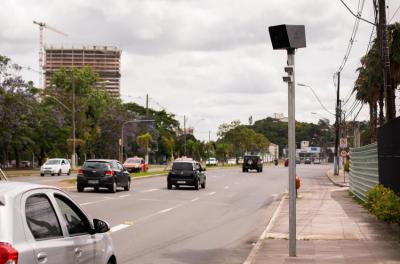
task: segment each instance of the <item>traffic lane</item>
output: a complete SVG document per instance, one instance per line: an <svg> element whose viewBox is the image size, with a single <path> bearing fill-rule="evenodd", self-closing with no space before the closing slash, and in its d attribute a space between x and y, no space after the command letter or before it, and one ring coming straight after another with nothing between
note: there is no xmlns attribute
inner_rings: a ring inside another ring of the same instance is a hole
<svg viewBox="0 0 400 264"><path fill-rule="evenodd" d="M37 184L52 185L57 182L62 180L69 179L75 179L77 175L74 172L69 175L53 176L49 175L41 176L39 174L36 176L17 176L9 177L8 180L13 181L24 182L28 182Z"/></svg>
<svg viewBox="0 0 400 264"><path fill-rule="evenodd" d="M166 178L152 178L150 187L148 181L142 185L139 181L131 196L124 198L123 202L107 200L101 203L84 206L91 215L101 216L109 220L118 230L112 233L119 258L125 261L133 261L137 263L146 263L147 259L154 263L162 263L166 258L165 253L174 252L165 263L171 263L171 257L178 259L192 256L188 253L201 247L202 250L193 255L201 259L206 250L222 249L210 255L210 263L215 263L225 258L226 254L222 255L217 252L230 252L231 256L236 256L238 244L242 246L240 257L244 258L249 249L249 244L246 240L254 240L260 233L260 223L265 222L264 209L278 193L285 190L286 182L283 169L265 169L263 173L243 173L237 168L230 170L209 171L207 177L207 186L205 190L195 191L189 188L166 190ZM187 252L180 251L184 248L189 248ZM113 208L110 212L103 208Z"/></svg>

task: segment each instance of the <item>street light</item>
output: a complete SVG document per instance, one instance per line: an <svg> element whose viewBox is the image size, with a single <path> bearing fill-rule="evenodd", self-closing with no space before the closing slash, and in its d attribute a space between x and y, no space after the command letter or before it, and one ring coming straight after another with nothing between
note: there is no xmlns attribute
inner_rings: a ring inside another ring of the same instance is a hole
<svg viewBox="0 0 400 264"><path fill-rule="evenodd" d="M72 138L73 136L73 151L71 161L71 166L73 170L75 169L76 165L76 133L75 114L75 83L73 80L72 84L73 88L73 106L72 104L73 109L72 110L63 103L60 100L53 96L47 94L43 95L48 98L51 98L57 102L72 114L72 119L73 133Z"/></svg>
<svg viewBox="0 0 400 264"><path fill-rule="evenodd" d="M136 120L130 120L126 121L122 124L121 131L121 137L120 141L121 145L121 152L120 161L122 164L123 160L124 144L124 127L126 124L133 123L138 123L151 122L155 122L155 120L138 120L134 119ZM147 160L146 162L148 162Z"/></svg>

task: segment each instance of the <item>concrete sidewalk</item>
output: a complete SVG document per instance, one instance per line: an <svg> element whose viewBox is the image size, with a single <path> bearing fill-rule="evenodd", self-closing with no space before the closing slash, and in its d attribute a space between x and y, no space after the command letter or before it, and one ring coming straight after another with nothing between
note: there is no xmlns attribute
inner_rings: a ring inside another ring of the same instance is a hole
<svg viewBox="0 0 400 264"><path fill-rule="evenodd" d="M288 240L288 200L286 196L277 210L276 216L267 228L263 238L258 242L262 243L252 258L246 263L260 264L271 263L275 264L286 263L348 263L355 264L360 263L365 264L374 263L400 263L400 232L398 226L391 226L377 220L351 198L347 188L334 186L324 174L320 177L309 180L300 191L297 201L297 257L289 257Z"/></svg>

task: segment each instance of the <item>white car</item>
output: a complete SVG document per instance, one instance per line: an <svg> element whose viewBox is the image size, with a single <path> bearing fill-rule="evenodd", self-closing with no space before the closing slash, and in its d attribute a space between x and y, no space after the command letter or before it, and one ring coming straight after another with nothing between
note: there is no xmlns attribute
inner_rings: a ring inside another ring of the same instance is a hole
<svg viewBox="0 0 400 264"><path fill-rule="evenodd" d="M236 159L234 158L230 158L230 160L229 158L227 162L228 164L229 165L236 165L237 163L236 164Z"/></svg>
<svg viewBox="0 0 400 264"><path fill-rule="evenodd" d="M206 162L206 166L217 166L218 164L218 162L216 158L215 157L211 157L209 158L208 158Z"/></svg>
<svg viewBox="0 0 400 264"><path fill-rule="evenodd" d="M0 263L14 264L19 263L23 264L46 263L69 264L82 263L113 264L117 263L112 240L108 233L110 229L108 224L102 220L90 218L70 196L58 188L28 183L0 181Z"/></svg>
<svg viewBox="0 0 400 264"><path fill-rule="evenodd" d="M63 173L69 175L70 175L71 170L71 166L68 160L66 159L58 158L54 158L46 161L41 167L40 171L40 175L43 176L46 174L51 174L49 175L54 176L56 174L60 176Z"/></svg>

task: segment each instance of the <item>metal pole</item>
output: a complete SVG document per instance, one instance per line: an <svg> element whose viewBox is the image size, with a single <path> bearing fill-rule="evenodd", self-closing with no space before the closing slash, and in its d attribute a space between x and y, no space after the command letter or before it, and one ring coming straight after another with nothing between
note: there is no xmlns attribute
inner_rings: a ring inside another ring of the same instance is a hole
<svg viewBox="0 0 400 264"><path fill-rule="evenodd" d="M187 156L186 141L186 117L184 114L184 152L185 156Z"/></svg>
<svg viewBox="0 0 400 264"><path fill-rule="evenodd" d="M148 94L146 94L146 118L148 118L149 114L149 110L148 106L149 98Z"/></svg>
<svg viewBox="0 0 400 264"><path fill-rule="evenodd" d="M334 175L338 175L339 173L339 155L338 151L339 143L339 138L340 120L339 122L340 116L340 72L337 73L338 78L337 91L336 113L336 128L335 143L334 162Z"/></svg>
<svg viewBox="0 0 400 264"><path fill-rule="evenodd" d="M124 143L124 138L123 133L124 129L123 131L124 125L127 123L123 123L121 130L121 153L120 162L123 163L123 159Z"/></svg>
<svg viewBox="0 0 400 264"><path fill-rule="evenodd" d="M72 78L72 115L73 121L72 119L73 131L73 146L72 163L72 169L75 169L76 165L76 133L75 114L75 82L74 78L73 73L71 74Z"/></svg>
<svg viewBox="0 0 400 264"><path fill-rule="evenodd" d="M288 125L289 163L289 256L294 257L296 256L296 191L295 180L296 172L295 153L296 149L295 140L295 49L288 49L287 52L288 57L287 64L293 67L292 81L288 83Z"/></svg>

